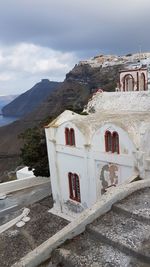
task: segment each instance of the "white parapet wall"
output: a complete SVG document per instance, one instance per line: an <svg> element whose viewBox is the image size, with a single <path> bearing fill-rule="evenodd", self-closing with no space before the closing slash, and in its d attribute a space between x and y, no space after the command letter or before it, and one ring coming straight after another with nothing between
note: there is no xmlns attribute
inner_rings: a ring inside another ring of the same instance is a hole
<svg viewBox="0 0 150 267"><path fill-rule="evenodd" d="M27 178L19 180L10 181L10 182L1 183L0 186L0 194L5 194L20 190L21 190L35 186L45 184L49 185L50 183L50 178L40 177L34 177L36 176L28 178Z"/></svg>
<svg viewBox="0 0 150 267"><path fill-rule="evenodd" d="M22 168L16 172L16 175L18 180L28 178L35 177L33 173L33 171L30 171L27 166L23 168Z"/></svg>

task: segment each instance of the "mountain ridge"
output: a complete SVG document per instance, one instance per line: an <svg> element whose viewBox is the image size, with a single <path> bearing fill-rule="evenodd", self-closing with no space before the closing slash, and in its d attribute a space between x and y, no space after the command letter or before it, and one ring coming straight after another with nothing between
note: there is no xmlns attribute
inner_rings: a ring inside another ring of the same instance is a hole
<svg viewBox="0 0 150 267"><path fill-rule="evenodd" d="M28 128L31 128L38 125L47 118L49 118L49 120L53 119L66 109L74 110L80 113L88 102L89 99L92 95L99 87L107 91L115 91L116 84L118 77L118 73L122 65L113 66L105 67L106 68L99 67L93 68L89 65L82 65L77 64L70 72L66 74L66 79L53 90L41 104L37 106L37 108L28 114L24 116L19 120L8 125L0 128L0 173L2 177L6 170L12 169L12 165L15 168L19 163L19 159L20 149L23 145L23 141L17 137ZM6 163L10 157L9 164Z"/></svg>
<svg viewBox="0 0 150 267"><path fill-rule="evenodd" d="M5 116L22 117L33 111L39 105L44 101L47 97L60 83L60 82L49 81L48 79L42 79L42 80L33 86L33 87L22 94L20 95L11 102L2 108L2 114Z"/></svg>

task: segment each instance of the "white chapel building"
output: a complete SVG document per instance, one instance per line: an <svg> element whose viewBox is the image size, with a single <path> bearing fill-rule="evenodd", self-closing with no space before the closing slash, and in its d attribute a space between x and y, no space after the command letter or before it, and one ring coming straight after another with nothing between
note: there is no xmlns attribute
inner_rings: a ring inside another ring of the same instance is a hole
<svg viewBox="0 0 150 267"><path fill-rule="evenodd" d="M65 217L74 218L81 213L84 209L89 208L106 192L109 187L128 182L130 178L138 176L144 179L150 178L150 90L148 90L148 72L146 68L140 69L133 69L120 72L120 79L118 88L116 92L97 92L89 102L86 108L88 115L80 115L68 110L65 111L46 127L46 136L51 178L52 191L54 202L53 212Z"/></svg>

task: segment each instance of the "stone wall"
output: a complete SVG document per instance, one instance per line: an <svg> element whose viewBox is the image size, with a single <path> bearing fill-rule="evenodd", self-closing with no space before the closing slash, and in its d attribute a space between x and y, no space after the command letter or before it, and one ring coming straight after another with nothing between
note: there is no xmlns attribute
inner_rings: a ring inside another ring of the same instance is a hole
<svg viewBox="0 0 150 267"><path fill-rule="evenodd" d="M145 112L150 111L150 91L142 91L140 92L109 92L100 93L98 92L89 102L85 110L86 111L90 113L90 110L93 110L94 107L95 112L98 111L102 111L117 112L117 113L121 111L139 112L143 111Z"/></svg>

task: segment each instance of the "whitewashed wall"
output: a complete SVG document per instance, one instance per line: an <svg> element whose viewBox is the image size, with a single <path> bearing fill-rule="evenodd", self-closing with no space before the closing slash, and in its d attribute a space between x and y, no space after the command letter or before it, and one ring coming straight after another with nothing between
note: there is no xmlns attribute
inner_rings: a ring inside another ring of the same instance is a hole
<svg viewBox="0 0 150 267"><path fill-rule="evenodd" d="M75 137L76 137L75 139L76 147L80 148L84 148L83 147L85 143L86 142L84 137L80 130L71 122L66 122L64 123L57 128L55 139L56 139L56 143L59 144L64 145L66 148L65 139L65 128L73 128L75 132Z"/></svg>
<svg viewBox="0 0 150 267"><path fill-rule="evenodd" d="M90 207L101 197L102 189L102 175L104 172L104 176L110 176L112 173L116 174L116 184L121 184L131 176L132 176L135 170L135 157L136 149L128 134L121 128L113 124L108 123L99 128L91 138L91 145L87 145L84 136L76 126L71 121L63 124L59 127L46 129L47 140L51 178L51 182L55 208L69 214L69 210L67 210L67 203L69 199L69 192L68 173L70 172L78 174L80 181L81 204L76 204L84 208ZM105 152L105 130L117 131L119 135L120 149L120 154ZM65 145L65 129L66 127L74 129L76 146ZM108 187L110 184L110 178L108 177Z"/></svg>
<svg viewBox="0 0 150 267"><path fill-rule="evenodd" d="M71 123L63 123L60 127L53 129L52 128L46 129L47 141L49 160L50 169L51 175L52 191L56 209L61 209L63 212L64 205L69 199L69 192L68 173L70 172L78 174L80 182L81 206L87 207L88 205L87 201L89 201L88 194L88 182L85 183L84 178L88 180L87 173L87 166L85 158L86 158L84 148L85 141L83 136L79 129ZM66 127L75 129L75 140L76 146L74 147L65 144L65 129Z"/></svg>
<svg viewBox="0 0 150 267"><path fill-rule="evenodd" d="M99 111L101 112L106 111L112 113L116 112L117 113L120 111L131 111L133 112L150 111L150 91L136 91L134 92L108 92L98 93L93 97L91 101L89 101L85 111L90 113L90 109L91 110L94 108L95 111Z"/></svg>
<svg viewBox="0 0 150 267"><path fill-rule="evenodd" d="M91 143L92 148L94 151L105 152L105 133L108 129L111 133L112 132L116 131L119 135L120 155L121 154L128 154L132 155L133 151L137 151L136 150L134 143L131 140L127 132L126 132L121 128L116 125L115 125L111 123L108 123L104 125L96 131L92 138Z"/></svg>
<svg viewBox="0 0 150 267"><path fill-rule="evenodd" d="M29 171L28 167L25 167L21 169L16 172L17 179L23 179L28 178L35 177L33 173L33 171Z"/></svg>

